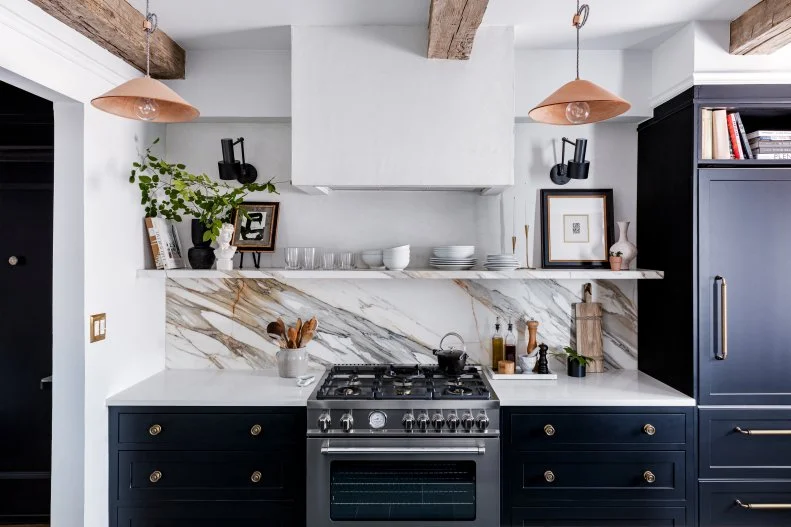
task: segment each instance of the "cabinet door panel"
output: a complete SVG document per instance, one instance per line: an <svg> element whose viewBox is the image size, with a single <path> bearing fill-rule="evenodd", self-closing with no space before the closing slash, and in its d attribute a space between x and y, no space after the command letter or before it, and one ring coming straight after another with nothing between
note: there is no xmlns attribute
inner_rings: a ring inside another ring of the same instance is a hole
<svg viewBox="0 0 791 527"><path fill-rule="evenodd" d="M791 482L759 482L742 481L738 482L704 482L700 484L700 527L786 527L791 525Z"/></svg>
<svg viewBox="0 0 791 527"><path fill-rule="evenodd" d="M304 525L304 521L291 503L273 503L252 506L233 502L226 502L222 504L208 504L192 503L174 506L137 508L133 507L122 507L117 510L117 518L111 518L111 527L264 527L293 527Z"/></svg>
<svg viewBox="0 0 791 527"><path fill-rule="evenodd" d="M791 298L791 227L791 171L772 169L744 171L739 169L700 170L699 203L699 335L700 403L706 405L791 404L791 385L786 366L791 348L788 337L791 326L788 311ZM727 281L727 310L725 304L717 275ZM728 328L723 338L723 325Z"/></svg>
<svg viewBox="0 0 791 527"><path fill-rule="evenodd" d="M520 527L681 527L685 525L686 508L680 507L582 507L577 508L569 507L533 507L528 508L513 508L511 516L511 527Z"/></svg>

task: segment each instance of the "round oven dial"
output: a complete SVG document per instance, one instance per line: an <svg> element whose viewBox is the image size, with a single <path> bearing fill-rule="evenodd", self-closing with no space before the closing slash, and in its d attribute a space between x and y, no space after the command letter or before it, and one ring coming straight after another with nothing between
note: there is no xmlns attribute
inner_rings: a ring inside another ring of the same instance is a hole
<svg viewBox="0 0 791 527"><path fill-rule="evenodd" d="M427 414L423 413L421 413L417 418L417 425L418 429L422 430L426 430L428 428L429 424L429 418Z"/></svg>
<svg viewBox="0 0 791 527"><path fill-rule="evenodd" d="M372 429L381 429L385 427L387 421L386 414L381 411L372 411L369 415L369 424Z"/></svg>
<svg viewBox="0 0 791 527"><path fill-rule="evenodd" d="M415 419L413 414L408 412L409 413L405 413L402 419L402 424L405 430L410 431L414 429L415 425Z"/></svg>
<svg viewBox="0 0 791 527"><path fill-rule="evenodd" d="M340 420L340 424L341 428L344 432L350 432L352 429L354 420L351 414L346 413L341 416Z"/></svg>
<svg viewBox="0 0 791 527"><path fill-rule="evenodd" d="M480 413L476 419L476 425L479 430L482 431L486 430L489 426L490 420L485 413Z"/></svg>
<svg viewBox="0 0 791 527"><path fill-rule="evenodd" d="M445 420L442 414L441 413L437 413L432 416L431 422L435 430L441 430L445 424Z"/></svg>
<svg viewBox="0 0 791 527"><path fill-rule="evenodd" d="M475 421L473 417L470 413L466 413L462 416L461 421L461 423L463 428L468 431L472 430L473 427L475 423Z"/></svg>
<svg viewBox="0 0 791 527"><path fill-rule="evenodd" d="M451 430L457 430L460 424L460 420L456 413L452 413L448 414L446 422L447 422L447 427Z"/></svg>

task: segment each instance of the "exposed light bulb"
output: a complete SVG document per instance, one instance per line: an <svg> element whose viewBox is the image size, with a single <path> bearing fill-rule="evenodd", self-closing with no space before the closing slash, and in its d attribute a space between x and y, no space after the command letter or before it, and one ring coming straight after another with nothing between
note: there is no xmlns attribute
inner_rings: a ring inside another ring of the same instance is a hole
<svg viewBox="0 0 791 527"><path fill-rule="evenodd" d="M136 102L135 111L138 118L144 121L153 121L159 116L160 112L159 104L154 99L148 98L138 98Z"/></svg>
<svg viewBox="0 0 791 527"><path fill-rule="evenodd" d="M588 103L584 102L572 102L567 105L565 112L566 117L569 122L573 124L581 124L586 123L590 115L590 107Z"/></svg>

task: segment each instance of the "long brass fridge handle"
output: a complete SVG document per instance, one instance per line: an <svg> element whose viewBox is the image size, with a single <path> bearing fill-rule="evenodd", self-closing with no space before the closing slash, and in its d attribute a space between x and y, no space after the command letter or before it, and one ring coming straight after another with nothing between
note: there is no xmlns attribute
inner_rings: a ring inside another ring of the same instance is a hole
<svg viewBox="0 0 791 527"><path fill-rule="evenodd" d="M739 506L744 509L757 510L787 510L791 509L791 503L785 504L772 504L768 503L764 504L757 504L745 503L736 498L735 504Z"/></svg>
<svg viewBox="0 0 791 527"><path fill-rule="evenodd" d="M722 276L715 276L715 282L720 280L721 284L720 288L721 298L721 340L720 338L721 353L716 355L715 356L717 360L723 360L727 359L728 353L728 314L727 291L727 280Z"/></svg>

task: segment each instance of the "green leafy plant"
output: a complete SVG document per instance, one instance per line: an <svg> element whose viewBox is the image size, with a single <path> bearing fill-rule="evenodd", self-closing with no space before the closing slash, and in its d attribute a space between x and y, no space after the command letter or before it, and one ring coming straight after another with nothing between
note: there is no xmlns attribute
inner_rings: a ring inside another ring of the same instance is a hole
<svg viewBox="0 0 791 527"><path fill-rule="evenodd" d="M152 154L152 147L160 141L158 137L145 151L140 161L133 163L129 182L138 186L146 215L150 217L160 216L173 221L182 222L182 215L189 215L200 221L207 229L203 236L204 241L215 241L219 235L222 224L232 222L234 212L250 193L263 191L278 194L275 184L272 179L264 183L250 183L235 187L211 179L205 174L196 175L188 172L184 164L172 164ZM246 210L240 212L247 216Z"/></svg>
<svg viewBox="0 0 791 527"><path fill-rule="evenodd" d="M553 355L565 358L567 360L572 362L576 362L582 366L586 366L591 363L594 359L579 354L572 348L568 346L563 347L564 353L554 353Z"/></svg>
<svg viewBox="0 0 791 527"><path fill-rule="evenodd" d="M614 252L610 251L609 256L614 257L622 257L623 253L620 251Z"/></svg>

